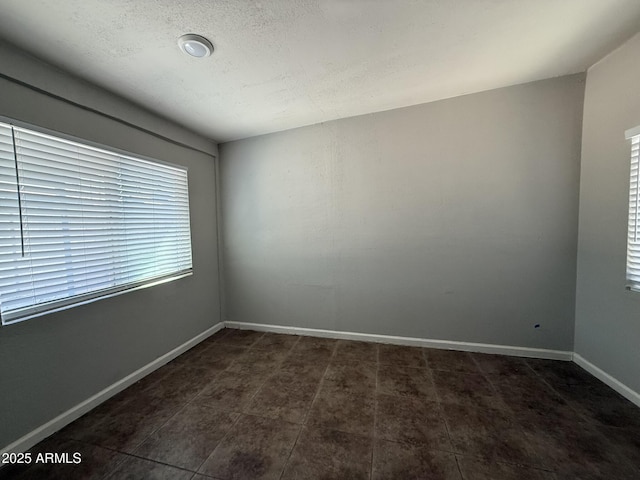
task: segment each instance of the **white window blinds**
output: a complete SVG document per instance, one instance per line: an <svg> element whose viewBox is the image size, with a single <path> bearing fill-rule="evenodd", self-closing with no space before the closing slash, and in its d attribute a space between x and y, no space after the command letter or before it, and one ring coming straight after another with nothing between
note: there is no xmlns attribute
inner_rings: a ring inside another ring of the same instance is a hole
<svg viewBox="0 0 640 480"><path fill-rule="evenodd" d="M187 170L113 152L7 124L0 123L0 217L3 226L0 248L0 311L3 325L39 314L188 274L192 269Z"/></svg>
<svg viewBox="0 0 640 480"><path fill-rule="evenodd" d="M628 289L640 291L640 193L638 180L639 170L640 132L640 127L625 132L627 139L631 139L631 158L630 181L629 209L627 251L626 277Z"/></svg>

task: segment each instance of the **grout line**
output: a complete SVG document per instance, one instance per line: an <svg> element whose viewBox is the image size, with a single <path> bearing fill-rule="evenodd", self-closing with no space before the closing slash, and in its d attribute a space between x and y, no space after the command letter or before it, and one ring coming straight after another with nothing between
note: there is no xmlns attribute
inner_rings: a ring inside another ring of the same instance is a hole
<svg viewBox="0 0 640 480"><path fill-rule="evenodd" d="M152 431L133 448L132 452L136 451L150 438L170 421L186 408L190 401L188 401L180 408L176 409L176 411L163 423ZM127 452L122 452L125 453Z"/></svg>
<svg viewBox="0 0 640 480"><path fill-rule="evenodd" d="M312 410L321 389L324 383L325 377L330 365L331 360L337 351L337 347L338 343L336 341L331 354L328 362L318 383L317 389L311 404L303 420L303 425L306 426L308 418Z"/></svg>
<svg viewBox="0 0 640 480"><path fill-rule="evenodd" d="M273 419L272 417L264 417L250 413L246 412L245 409L252 403L254 399L262 389L267 382L281 369L284 359L278 363L278 365L273 373L267 374L264 380L258 387L251 397L248 400L245 407L241 407L243 409L237 412L240 416L243 415L251 415L262 418ZM251 349L264 335L258 338L251 347L247 348L247 351ZM293 346L300 340L296 340L287 352L290 352L293 348ZM224 370L226 371L234 364L235 360ZM262 350L258 347L257 351L259 352ZM237 372L230 371L230 373L235 373Z"/></svg>
<svg viewBox="0 0 640 480"><path fill-rule="evenodd" d="M327 364L318 384L316 391L309 407L299 427L299 431L293 446L285 462L281 473L278 479L282 479L282 478L295 448L296 447L303 430L305 428L308 417L312 409L319 392L330 363L330 360ZM337 341L335 344L332 354L331 359L337 348ZM294 345L300 342L300 338ZM291 350L293 350L293 345Z"/></svg>
<svg viewBox="0 0 640 480"><path fill-rule="evenodd" d="M146 437L138 444L134 448L133 452L128 452L112 447L96 443L83 440L71 439L66 440L110 451L118 454L118 456L127 456L137 458L154 463L162 464L167 466L191 472L195 472L193 471L179 466L156 460L145 457L135 453L135 452L155 431ZM107 479L111 477L113 473L124 461L123 458L117 462L115 467L107 473Z"/></svg>
<svg viewBox="0 0 640 480"><path fill-rule="evenodd" d="M301 435L304 425L298 425L299 429L299 430L293 445L286 460L283 465L282 470L278 478L282 479L283 476L290 459Z"/></svg>
<svg viewBox="0 0 640 480"><path fill-rule="evenodd" d="M138 454L119 451L116 451L120 454L139 459L149 462L164 465L173 468L185 471L192 473L197 473L197 470L192 470L188 468L182 467L172 464L157 460L152 459L138 455ZM116 468L108 474L112 475ZM109 477L105 477L108 479Z"/></svg>
<svg viewBox="0 0 640 480"><path fill-rule="evenodd" d="M194 472L194 477L198 472L199 470L213 454L224 439L226 439L229 433L235 426L238 422L243 414L244 413L225 409L221 412L233 414L237 414L237 418L227 430L224 435L216 444L214 448L211 452L197 467ZM228 367L223 370L219 370L207 385L200 390L196 395L189 400L185 406L192 404L207 388L211 384L235 362L232 360ZM205 403L202 406L209 409L217 409L219 408ZM216 341L212 345L218 342Z"/></svg>
<svg viewBox="0 0 640 480"><path fill-rule="evenodd" d="M454 456L459 473L462 480L466 480L465 476L463 475L462 470L460 464L459 455L455 454L454 455Z"/></svg>
<svg viewBox="0 0 640 480"><path fill-rule="evenodd" d="M558 395L577 416L585 421L591 425L592 423L588 418L575 409L570 401L563 395L552 385L538 372L530 365L528 361L525 361L528 367L533 371L535 376L545 385L553 392Z"/></svg>
<svg viewBox="0 0 640 480"><path fill-rule="evenodd" d="M426 442L418 442L414 443L408 442L401 440L393 440L385 438L380 438L380 440L386 443L392 443L403 447L410 446L415 448L424 447L425 451L443 453L453 455L459 455L453 449L449 450L441 448L436 448L431 446ZM479 455L473 458L483 459L487 459L481 455ZM520 464L514 464L512 465L522 465ZM460 455L462 456L468 456L466 455ZM504 461L500 463L505 463Z"/></svg>
<svg viewBox="0 0 640 480"><path fill-rule="evenodd" d="M539 471L556 474L559 471L548 468L544 468L530 463L514 462L513 461L497 460L493 459L492 464L498 464L511 466L520 469ZM451 452L447 452L455 455L457 463L459 459L464 458L481 461L485 461L488 459L481 454ZM463 476L463 480L467 478Z"/></svg>
<svg viewBox="0 0 640 480"><path fill-rule="evenodd" d="M212 457L220 445L224 442L240 420L243 415L248 415L243 411L224 410L225 412L234 413L238 415L236 419L223 436L217 443L215 447L203 462L199 465L194 474L197 474L202 466ZM257 394L270 376L265 379L256 390L247 403L248 405ZM264 336L264 332L250 347L243 347L248 351L258 340ZM235 364L236 359L234 359L224 371L229 372L228 368ZM192 401L201 394L204 390L203 388L192 400ZM246 354L246 352L240 355L241 356ZM217 377L222 371L215 376ZM213 383L214 379L209 383Z"/></svg>
<svg viewBox="0 0 640 480"><path fill-rule="evenodd" d="M456 455L456 450L453 439L445 412L444 404L438 390L438 387L433 376L433 371L430 367L426 367L429 371L436 399L436 404L439 410L439 415L445 427L451 449L448 453ZM456 458L456 463L461 476L462 478L462 474ZM426 352L422 352L426 356Z"/></svg>
<svg viewBox="0 0 640 480"><path fill-rule="evenodd" d="M222 373L226 371L227 370L222 370L217 372L215 376L192 398L187 402L187 405L194 403L202 394Z"/></svg>
<svg viewBox="0 0 640 480"><path fill-rule="evenodd" d="M374 412L372 438L371 464L370 473L370 480L374 479L373 478L375 457L376 437L376 432L378 416L378 400L379 382L380 360L380 350L379 345L376 345L376 368L375 379L374 402Z"/></svg>
<svg viewBox="0 0 640 480"><path fill-rule="evenodd" d="M267 374L264 379L259 385L258 387L248 400L245 406L242 407L243 410L240 412L243 414L250 415L250 413L244 411L253 401L254 399L264 386L267 382L273 375L273 373L269 374ZM269 417L262 417L265 418L271 418ZM259 415L255 415L253 416L257 416ZM233 373L235 372L230 372Z"/></svg>
<svg viewBox="0 0 640 480"><path fill-rule="evenodd" d="M422 357L425 363L427 369L428 368L431 372L432 370L432 368L430 366L427 353L427 348L422 347L418 347L422 349L421 350Z"/></svg>
<svg viewBox="0 0 640 480"><path fill-rule="evenodd" d="M252 349L266 334L266 332L261 332L261 335L257 337L254 341L254 342L247 346L247 349Z"/></svg>
<svg viewBox="0 0 640 480"><path fill-rule="evenodd" d="M219 440L214 448L211 452L201 464L198 467L195 471L195 473L198 473L202 467L213 455L219 447L229 435L231 431L232 431L239 421L243 414L239 412L231 412L239 414L238 416L231 426L228 429L225 433L223 437Z"/></svg>
<svg viewBox="0 0 640 480"><path fill-rule="evenodd" d="M469 356L474 364L475 364L478 370L481 375L486 376L486 372L483 370L474 353L470 352L469 351Z"/></svg>
<svg viewBox="0 0 640 480"><path fill-rule="evenodd" d="M495 384L492 380L492 375L484 371L480 363L476 358L474 353L470 353L471 358L476 365L481 376L486 380L494 394L508 410L507 412L512 416L514 420L518 421L516 413L505 401L502 394L498 389ZM496 378L499 378L499 375L495 375ZM499 410L503 410L502 408L498 408Z"/></svg>

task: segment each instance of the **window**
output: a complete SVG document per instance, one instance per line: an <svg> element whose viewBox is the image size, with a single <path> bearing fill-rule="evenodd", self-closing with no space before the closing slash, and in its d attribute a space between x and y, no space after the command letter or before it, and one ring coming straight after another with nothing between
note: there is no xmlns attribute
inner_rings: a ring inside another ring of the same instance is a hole
<svg viewBox="0 0 640 480"><path fill-rule="evenodd" d="M640 201L639 168L640 132L640 126L626 132L626 138L631 140L631 162L628 228L627 253L626 277L628 290L640 291Z"/></svg>
<svg viewBox="0 0 640 480"><path fill-rule="evenodd" d="M6 123L0 123L0 221L2 225L0 245L0 314L4 325L81 303L188 275L192 269L187 170L182 168L95 147Z"/></svg>

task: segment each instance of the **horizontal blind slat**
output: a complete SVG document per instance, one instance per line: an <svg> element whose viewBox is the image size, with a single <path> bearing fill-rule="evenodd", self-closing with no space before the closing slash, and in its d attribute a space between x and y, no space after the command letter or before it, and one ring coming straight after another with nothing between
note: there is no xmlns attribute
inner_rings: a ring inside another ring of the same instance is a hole
<svg viewBox="0 0 640 480"><path fill-rule="evenodd" d="M102 149L20 127L15 127L17 173L10 125L0 122L0 219L4 222L0 246L0 287L2 319L15 320L27 315L81 299L97 297L116 290L121 291L191 271L192 263L187 173L185 169ZM22 257L20 243L21 228L18 193L22 202L22 222L26 257ZM16 172L20 178L19 189L16 181Z"/></svg>

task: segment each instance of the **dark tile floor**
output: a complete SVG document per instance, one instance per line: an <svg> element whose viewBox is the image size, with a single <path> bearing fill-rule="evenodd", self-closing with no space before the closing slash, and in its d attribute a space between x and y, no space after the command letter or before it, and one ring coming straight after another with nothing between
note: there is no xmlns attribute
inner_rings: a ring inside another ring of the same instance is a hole
<svg viewBox="0 0 640 480"><path fill-rule="evenodd" d="M497 479L539 480L640 479L640 410L573 363L284 335L226 329L222 331L103 404L34 448L33 452L81 452L83 461L77 465L33 465L26 469L0 469L0 478L37 479L306 479L445 479L458 480Z"/></svg>

